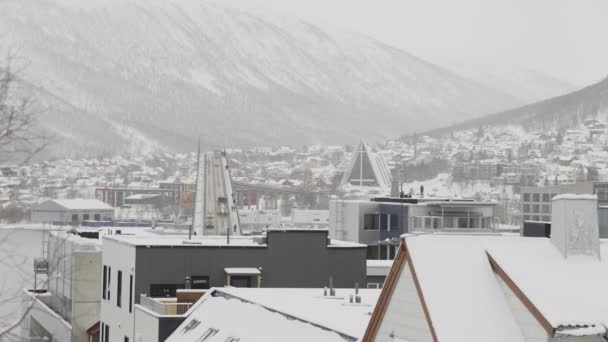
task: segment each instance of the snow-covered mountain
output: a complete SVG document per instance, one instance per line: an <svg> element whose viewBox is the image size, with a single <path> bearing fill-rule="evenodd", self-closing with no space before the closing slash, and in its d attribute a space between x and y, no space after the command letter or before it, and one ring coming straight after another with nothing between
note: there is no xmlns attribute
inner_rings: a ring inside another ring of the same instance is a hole
<svg viewBox="0 0 608 342"><path fill-rule="evenodd" d="M450 66L452 70L467 78L506 94L508 94L522 101L522 105L544 100L553 97L566 94L576 90L577 86L546 73L535 70L527 69L522 69L492 66L482 66L478 65L474 66L466 65L468 66L459 65L461 66Z"/></svg>
<svg viewBox="0 0 608 342"><path fill-rule="evenodd" d="M434 135L489 125L496 126L520 126L529 131L540 130L557 130L581 127L586 119L599 119L604 122L608 120L608 76L601 81L573 92L513 109L496 113L478 118L469 120L459 124L445 127L427 132Z"/></svg>
<svg viewBox="0 0 608 342"><path fill-rule="evenodd" d="M506 109L518 103L513 97L461 77L449 71L421 60L403 51L362 36L325 31L305 22L249 13L198 0L2 0L0 6L0 50L14 49L27 63L22 76L49 106L43 122L58 137L55 151L101 153L117 152L133 149L162 147L193 150L198 135L206 146L218 146L355 142L361 135L373 140L443 126L486 113Z"/></svg>

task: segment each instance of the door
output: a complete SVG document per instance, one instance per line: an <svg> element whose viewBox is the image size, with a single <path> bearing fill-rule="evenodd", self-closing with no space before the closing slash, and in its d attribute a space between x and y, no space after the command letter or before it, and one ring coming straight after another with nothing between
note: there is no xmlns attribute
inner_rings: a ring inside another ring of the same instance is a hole
<svg viewBox="0 0 608 342"><path fill-rule="evenodd" d="M247 288L251 287L251 277L249 276L231 276L230 279L230 285L236 287L242 287Z"/></svg>

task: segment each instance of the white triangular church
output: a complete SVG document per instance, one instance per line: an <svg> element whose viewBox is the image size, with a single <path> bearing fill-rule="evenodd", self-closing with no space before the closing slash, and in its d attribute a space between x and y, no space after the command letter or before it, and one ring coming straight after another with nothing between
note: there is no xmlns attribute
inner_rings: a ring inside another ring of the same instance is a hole
<svg viewBox="0 0 608 342"><path fill-rule="evenodd" d="M392 176L387 164L381 154L373 153L367 143L362 139L356 150L352 153L350 164L346 170L340 184L340 188L349 184L355 186L380 187L391 187Z"/></svg>

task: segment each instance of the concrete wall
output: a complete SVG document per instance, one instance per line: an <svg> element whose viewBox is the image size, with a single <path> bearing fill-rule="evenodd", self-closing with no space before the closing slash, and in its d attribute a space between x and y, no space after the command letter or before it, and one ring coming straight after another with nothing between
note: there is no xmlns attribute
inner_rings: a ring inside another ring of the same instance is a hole
<svg viewBox="0 0 608 342"><path fill-rule="evenodd" d="M95 322L99 321L101 294L101 286L102 282L101 275L101 253L97 251L95 252L74 252L73 256L72 271L73 276L72 281L72 317L71 321L72 327L72 342L88 342L88 337L86 330Z"/></svg>

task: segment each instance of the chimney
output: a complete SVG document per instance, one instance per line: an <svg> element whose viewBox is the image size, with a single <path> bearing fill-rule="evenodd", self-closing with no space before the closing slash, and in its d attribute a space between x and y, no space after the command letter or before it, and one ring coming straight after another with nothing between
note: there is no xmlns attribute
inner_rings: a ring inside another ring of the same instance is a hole
<svg viewBox="0 0 608 342"><path fill-rule="evenodd" d="M600 259L598 218L597 209L597 197L594 195L585 195L563 194L554 197L552 201L552 210L551 241L565 258L578 255L587 255Z"/></svg>

